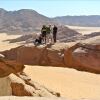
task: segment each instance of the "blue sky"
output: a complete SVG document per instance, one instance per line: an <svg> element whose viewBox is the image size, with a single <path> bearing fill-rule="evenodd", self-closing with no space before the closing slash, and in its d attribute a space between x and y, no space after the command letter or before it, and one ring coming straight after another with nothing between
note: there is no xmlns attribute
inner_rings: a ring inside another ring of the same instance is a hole
<svg viewBox="0 0 100 100"><path fill-rule="evenodd" d="M42 14L49 17L61 16L70 15L100 15L100 0L0 0L0 8L3 8L9 11L9 10L14 11L12 10L27 9L31 9L35 10L41 14Z"/></svg>

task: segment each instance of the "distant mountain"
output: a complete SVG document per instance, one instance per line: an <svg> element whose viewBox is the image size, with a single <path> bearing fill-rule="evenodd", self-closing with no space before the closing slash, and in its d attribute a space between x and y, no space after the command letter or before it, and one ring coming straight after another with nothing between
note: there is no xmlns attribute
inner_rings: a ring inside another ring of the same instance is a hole
<svg viewBox="0 0 100 100"><path fill-rule="evenodd" d="M100 15L92 15L90 16L67 16L57 17L53 18L53 20L65 25L72 25L83 26L87 26L100 27Z"/></svg>
<svg viewBox="0 0 100 100"><path fill-rule="evenodd" d="M23 9L16 11L7 11L1 8L0 9L0 33L5 33L3 32L10 34L24 34L33 33L40 32L40 30L43 24L47 24L46 25L50 24L52 25L57 24L58 26L63 25L67 25L65 24L72 25L87 26L100 26L100 16L73 16L55 17L57 18L49 18L43 15L42 15L35 11L30 9ZM65 32L65 33L62 34L66 34L65 29L66 28L61 28L65 30L61 30ZM68 32L68 29L67 30Z"/></svg>
<svg viewBox="0 0 100 100"><path fill-rule="evenodd" d="M49 18L40 14L33 10L28 9L24 9L16 11L7 11L1 8L0 11L0 32L11 33L16 33L14 34L18 33L16 34L21 33L32 33L33 31L37 31L41 28L43 24L51 24L55 22L51 21L53 20Z"/></svg>

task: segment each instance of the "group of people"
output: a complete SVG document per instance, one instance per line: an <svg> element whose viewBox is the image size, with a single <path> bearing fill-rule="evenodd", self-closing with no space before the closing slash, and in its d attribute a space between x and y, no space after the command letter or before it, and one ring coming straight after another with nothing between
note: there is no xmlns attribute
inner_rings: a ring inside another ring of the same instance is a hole
<svg viewBox="0 0 100 100"><path fill-rule="evenodd" d="M45 43L45 44L49 42L50 41L56 43L57 30L58 30L57 26L55 24L52 29L51 25L45 26L47 25L43 25L42 30L41 28L41 33L38 37L37 39L36 37L35 44L40 44Z"/></svg>

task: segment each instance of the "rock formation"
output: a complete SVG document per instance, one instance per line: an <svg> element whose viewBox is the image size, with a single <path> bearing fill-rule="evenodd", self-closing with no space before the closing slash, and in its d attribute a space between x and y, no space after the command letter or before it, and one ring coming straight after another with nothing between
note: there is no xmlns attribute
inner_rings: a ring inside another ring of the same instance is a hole
<svg viewBox="0 0 100 100"><path fill-rule="evenodd" d="M66 66L80 70L91 72L98 73L100 73L100 49L98 49L98 46L100 46L100 45L92 45L90 44L91 45L87 44L77 44L75 45L67 50L66 50L64 54L65 56L64 55L64 60L66 64Z"/></svg>
<svg viewBox="0 0 100 100"><path fill-rule="evenodd" d="M63 51L63 48L60 50L51 49L51 46L53 45L49 44L46 46L38 46L40 47L33 46L29 47L31 46L23 46L16 48L10 50L10 51L8 50L1 53L4 54L6 58L6 59L15 60L18 62L25 64L34 65L46 65L50 66L48 65L53 66L65 66L63 60L63 53L62 55ZM10 55L12 56L9 56Z"/></svg>
<svg viewBox="0 0 100 100"><path fill-rule="evenodd" d="M79 40L83 39L87 38L86 37L79 33L74 30L62 25L63 26L56 26L58 27L57 40L61 42L70 42ZM15 39L9 39L4 41L9 41L10 43L21 42L27 42L31 43L29 42L33 43L34 39L36 39L37 35L35 31L35 33L32 32L32 34L29 34L23 35ZM40 34L40 31L39 32Z"/></svg>
<svg viewBox="0 0 100 100"><path fill-rule="evenodd" d="M100 16L98 15L89 15L85 16L87 15L73 16L68 16L70 15L66 16L61 16L53 18L53 20L54 20L65 25L79 26L90 27L100 27Z"/></svg>
<svg viewBox="0 0 100 100"><path fill-rule="evenodd" d="M25 64L34 65L40 65L62 67L69 67L84 71L87 71L96 73L100 73L100 41L99 43L100 36L85 40L84 42L82 41L79 43L75 43L72 45L65 43L67 44L62 43L54 44L56 45L49 44L45 46L42 45L38 46L23 46L19 47L6 51L2 52L2 54L4 54L6 58L6 59L15 60L18 62ZM58 44L58 49L57 47ZM54 48L55 47L57 48Z"/></svg>
<svg viewBox="0 0 100 100"><path fill-rule="evenodd" d="M54 24L57 22L51 21L53 20L49 18L43 15L42 15L35 11L30 9L23 9L16 11L7 11L3 9L0 9L0 32L3 33L13 34L11 33L16 34L20 34L31 33L35 32L40 31L40 29L43 24Z"/></svg>
<svg viewBox="0 0 100 100"><path fill-rule="evenodd" d="M8 96L12 95L12 90L10 85L11 83L10 79L7 77L5 77L1 78L0 76L0 96ZM0 68L0 70L1 70L1 69ZM2 98L2 100L3 100L3 99Z"/></svg>
<svg viewBox="0 0 100 100"><path fill-rule="evenodd" d="M21 64L15 61L5 60L4 58L0 58L0 83L1 81L0 86L0 96L11 96L9 95L18 96L31 96L46 97L60 97L60 93L57 93L52 91L41 85L40 85L37 83L31 80L31 78L30 78L23 72L24 68L24 65Z"/></svg>

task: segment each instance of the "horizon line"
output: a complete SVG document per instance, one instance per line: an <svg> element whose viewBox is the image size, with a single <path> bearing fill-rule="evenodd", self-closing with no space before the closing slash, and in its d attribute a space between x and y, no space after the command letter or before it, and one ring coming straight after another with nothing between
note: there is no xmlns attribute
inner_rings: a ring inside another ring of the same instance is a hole
<svg viewBox="0 0 100 100"><path fill-rule="evenodd" d="M16 11L25 10L31 10L37 12L37 13L47 17L50 18L62 17L71 16L71 17L78 16L76 17L81 16L100 16L100 14L85 14L81 15L83 14L78 15L76 14L72 15L74 14L70 15L65 15L53 16L54 17L47 16L33 9L29 9L25 8L13 10L8 10L4 8L0 8L0 9L4 10L8 12L12 11L12 12Z"/></svg>

